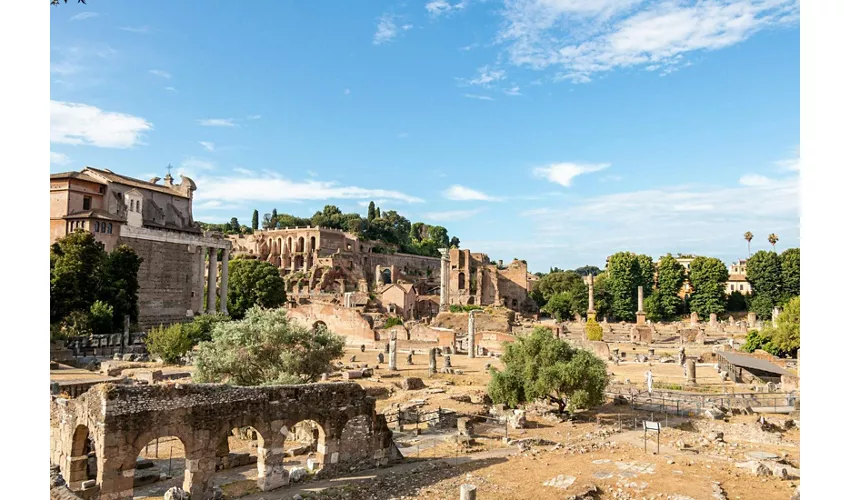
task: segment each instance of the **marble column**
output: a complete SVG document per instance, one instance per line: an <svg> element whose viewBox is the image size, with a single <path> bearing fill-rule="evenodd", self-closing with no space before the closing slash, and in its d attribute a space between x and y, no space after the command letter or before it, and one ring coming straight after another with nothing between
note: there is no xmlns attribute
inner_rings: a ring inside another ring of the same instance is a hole
<svg viewBox="0 0 850 500"><path fill-rule="evenodd" d="M448 291L449 269L449 249L445 248L438 249L441 255L440 286L440 311L447 311L449 308Z"/></svg>
<svg viewBox="0 0 850 500"><path fill-rule="evenodd" d="M197 313L202 313L206 312L204 303L205 281L205 270L206 248L202 246L198 246L198 275L199 279L197 284L198 288L196 292L198 295L197 301L198 305Z"/></svg>
<svg viewBox="0 0 850 500"><path fill-rule="evenodd" d="M468 328L468 358L476 358L475 345L475 328L474 311L469 311Z"/></svg>
<svg viewBox="0 0 850 500"><path fill-rule="evenodd" d="M638 286L638 307L637 312L641 313L644 312L643 309L643 286Z"/></svg>
<svg viewBox="0 0 850 500"><path fill-rule="evenodd" d="M396 332L392 332L389 344L389 370L393 371L397 371L397 347Z"/></svg>
<svg viewBox="0 0 850 500"><path fill-rule="evenodd" d="M223 256L221 278L221 287L220 294L221 298L220 303L220 309L223 314L228 315L227 305L228 283L229 251L228 249L224 249Z"/></svg>
<svg viewBox="0 0 850 500"><path fill-rule="evenodd" d="M207 312L212 313L216 312L217 282L218 263L217 260L217 249L210 247L209 251L208 278L207 289Z"/></svg>
<svg viewBox="0 0 850 500"><path fill-rule="evenodd" d="M588 286L589 288L588 297L589 305L587 313L589 318L593 315L595 315L594 292L594 278L591 273Z"/></svg>

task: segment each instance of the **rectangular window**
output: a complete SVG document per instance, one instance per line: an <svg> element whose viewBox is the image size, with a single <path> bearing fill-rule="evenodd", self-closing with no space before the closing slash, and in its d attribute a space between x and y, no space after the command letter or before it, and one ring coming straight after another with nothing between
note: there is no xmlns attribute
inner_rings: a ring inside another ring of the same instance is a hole
<svg viewBox="0 0 850 500"><path fill-rule="evenodd" d="M88 196L83 197L83 210L90 210L91 208L91 204L92 198Z"/></svg>

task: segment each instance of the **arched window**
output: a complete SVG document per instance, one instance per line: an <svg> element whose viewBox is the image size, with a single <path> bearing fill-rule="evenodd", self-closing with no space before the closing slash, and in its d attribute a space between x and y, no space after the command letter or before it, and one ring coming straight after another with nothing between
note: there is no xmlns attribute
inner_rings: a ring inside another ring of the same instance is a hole
<svg viewBox="0 0 850 500"><path fill-rule="evenodd" d="M461 271L458 275L458 289L465 289L465 274Z"/></svg>
<svg viewBox="0 0 850 500"><path fill-rule="evenodd" d="M107 234L112 234L112 223L108 223L107 230Z"/></svg>
<svg viewBox="0 0 850 500"><path fill-rule="evenodd" d="M95 221L94 232L100 232L100 225L99 221Z"/></svg>

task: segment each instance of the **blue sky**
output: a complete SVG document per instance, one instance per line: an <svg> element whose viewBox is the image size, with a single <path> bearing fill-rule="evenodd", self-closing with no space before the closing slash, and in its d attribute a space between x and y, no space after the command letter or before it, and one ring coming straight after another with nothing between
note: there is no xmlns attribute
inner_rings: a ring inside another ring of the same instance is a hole
<svg viewBox="0 0 850 500"><path fill-rule="evenodd" d="M91 0L51 8L51 173L91 165L142 178L163 177L168 163L197 182L195 220L223 222L234 216L248 224L254 208L309 216L327 203L365 214L365 204L374 199L383 210L395 209L411 220L443 225L469 249L488 253L492 259L526 258L532 271L603 264L607 255L625 249L658 257L668 252L713 255L727 262L746 257L745 230L754 232L753 251L768 247L767 234L779 234L778 250L799 245L800 32L797 0L516 0L320 2L111 2Z"/></svg>

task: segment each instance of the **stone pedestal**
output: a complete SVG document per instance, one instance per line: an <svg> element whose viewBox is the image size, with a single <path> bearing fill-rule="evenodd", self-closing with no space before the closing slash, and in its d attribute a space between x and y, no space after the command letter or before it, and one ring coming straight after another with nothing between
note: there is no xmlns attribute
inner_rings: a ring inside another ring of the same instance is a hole
<svg viewBox="0 0 850 500"><path fill-rule="evenodd" d="M642 343L651 344L653 340L652 329L647 325L643 324L639 324L632 327L630 331L630 341L636 343Z"/></svg>
<svg viewBox="0 0 850 500"><path fill-rule="evenodd" d="M645 325L646 323L646 317L644 312L637 312L636 315L636 324L639 325Z"/></svg>
<svg viewBox="0 0 850 500"><path fill-rule="evenodd" d="M755 328L756 326L756 314L753 312L748 312L747 319L747 327L750 328Z"/></svg>

